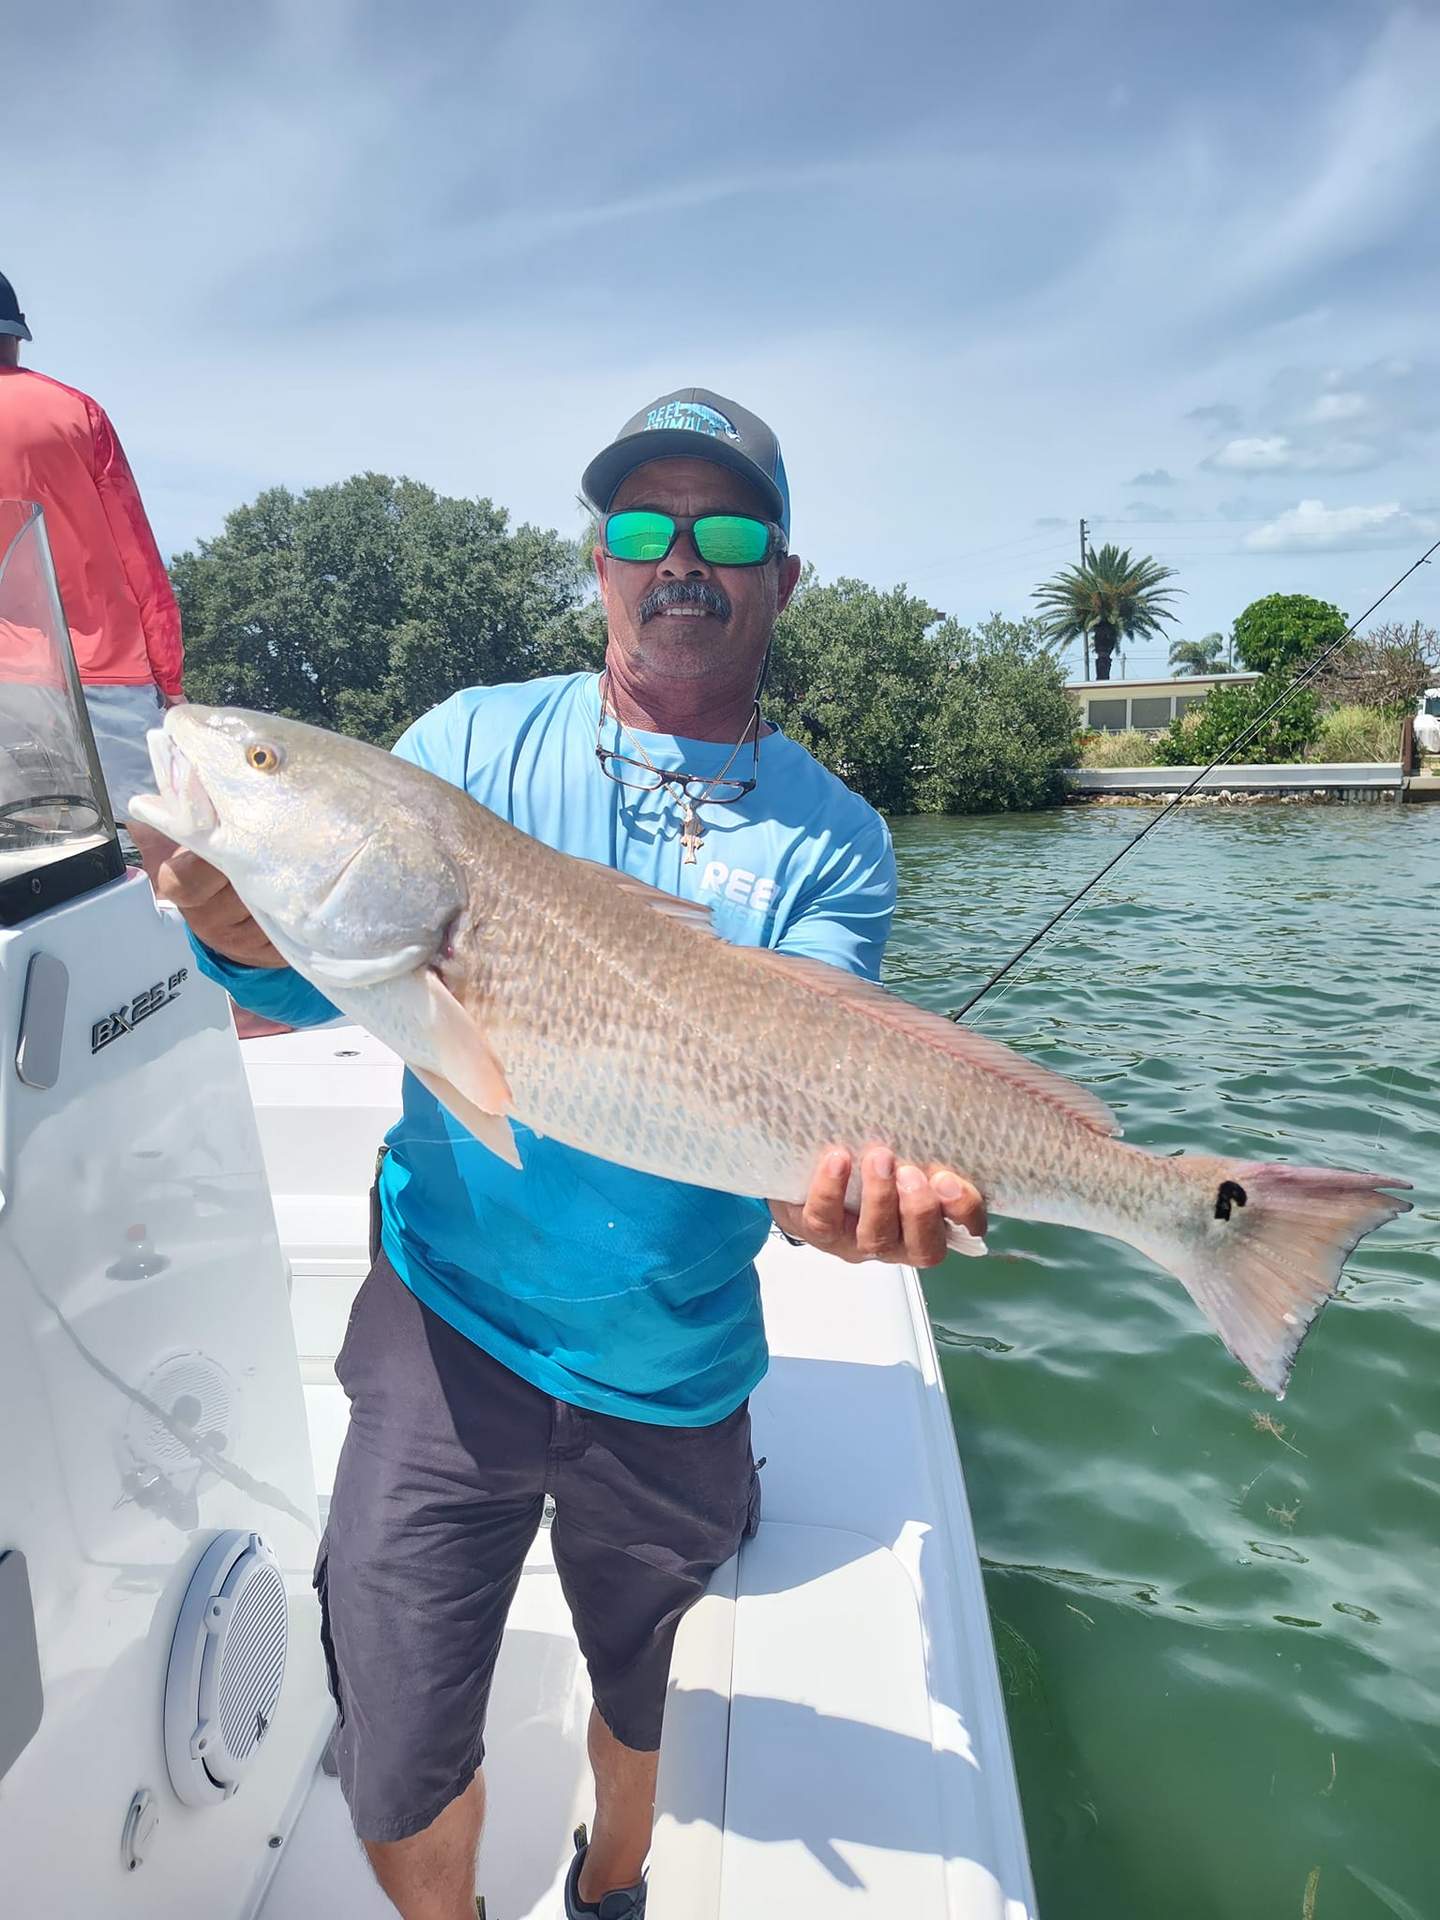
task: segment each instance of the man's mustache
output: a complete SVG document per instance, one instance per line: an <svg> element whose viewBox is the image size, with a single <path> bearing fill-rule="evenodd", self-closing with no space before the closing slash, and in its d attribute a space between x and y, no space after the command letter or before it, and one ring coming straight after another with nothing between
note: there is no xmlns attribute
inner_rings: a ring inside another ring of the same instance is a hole
<svg viewBox="0 0 1440 1920"><path fill-rule="evenodd" d="M732 610L728 597L717 585L702 581L672 581L657 585L641 602L637 610L639 622L643 625L666 609L680 605L698 605L722 621L728 621Z"/></svg>

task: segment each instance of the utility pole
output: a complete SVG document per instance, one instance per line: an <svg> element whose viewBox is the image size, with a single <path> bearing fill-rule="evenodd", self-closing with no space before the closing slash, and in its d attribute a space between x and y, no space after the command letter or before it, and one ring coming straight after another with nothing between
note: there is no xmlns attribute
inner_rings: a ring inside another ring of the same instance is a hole
<svg viewBox="0 0 1440 1920"><path fill-rule="evenodd" d="M1079 522L1080 542L1080 566L1082 573L1087 565L1087 521L1082 517ZM1082 632L1082 640L1084 664L1084 678L1087 683L1090 678L1090 654L1088 628Z"/></svg>

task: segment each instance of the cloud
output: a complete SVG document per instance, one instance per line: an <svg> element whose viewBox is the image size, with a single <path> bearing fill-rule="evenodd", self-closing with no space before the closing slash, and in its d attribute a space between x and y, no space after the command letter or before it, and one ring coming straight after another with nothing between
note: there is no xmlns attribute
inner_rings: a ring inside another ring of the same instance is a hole
<svg viewBox="0 0 1440 1920"><path fill-rule="evenodd" d="M1288 438L1283 435L1234 438L1212 454L1204 464L1218 469L1251 472L1287 469L1294 463L1294 451Z"/></svg>
<svg viewBox="0 0 1440 1920"><path fill-rule="evenodd" d="M1223 431L1233 432L1241 426L1243 417L1240 409L1228 403L1215 403L1190 410L1185 417L1190 420L1212 425Z"/></svg>
<svg viewBox="0 0 1440 1920"><path fill-rule="evenodd" d="M641 0L618 0L603 18L574 0L539 9L439 8L423 36L396 10L289 0L250 11L82 4L41 10L7 49L7 114L43 191L9 197L1 260L38 324L32 363L98 395L115 417L167 551L217 530L225 510L274 482L302 487L373 467L504 502L519 517L572 529L574 480L585 460L644 399L697 379L735 396L777 425L796 491L798 541L825 573L920 579L935 603L968 618L1026 605L1038 570L1073 554L1079 513L1182 498L1220 525L1104 529L1121 541L1174 532L1197 629L1227 625L1267 564L1239 542L1306 492L1427 504L1434 496L1440 405L1440 250L1422 243L1433 217L1440 30L1427 6L1255 8L1227 0L1203 18L1123 0L1108 36L1054 9L1044 59L1022 101L992 83L1013 48L1009 16L913 0L905 32L875 38L862 0L833 0L818 38L809 10L738 0L707 42L716 72L745 71L710 139L695 145L693 86L654 86L596 142L593 103L635 91L633 46L654 23ZM95 285L130 286L154 239L162 209L168 298L95 307ZM1194 472L1197 460L1244 436L1282 440L1296 458ZM1306 564L1311 590L1358 605L1361 552ZM1384 455L1383 480L1319 480L1353 439ZM773 179L785 178L793 219L755 220ZM56 72L90 110L55 116ZM1146 298L1116 301L1143 262ZM1116 81L1134 97L1112 118L1104 104ZM685 248L707 264L665 280ZM1074 504L1033 519L1045 491ZM1274 113L1274 74L1285 74L1287 111ZM957 525L974 557L949 559Z"/></svg>
<svg viewBox="0 0 1440 1920"><path fill-rule="evenodd" d="M1177 517L1174 510L1141 501L1129 503L1125 510L1128 517L1147 523L1161 523L1174 521Z"/></svg>
<svg viewBox="0 0 1440 1920"><path fill-rule="evenodd" d="M1356 441L1329 441L1309 445L1297 444L1285 434L1237 438L1227 442L1203 463L1207 467L1228 471L1253 472L1306 471L1348 472L1359 471L1380 464L1381 456L1374 446Z"/></svg>
<svg viewBox="0 0 1440 1920"><path fill-rule="evenodd" d="M1369 411L1369 403L1365 396L1356 392L1334 391L1322 394L1305 415L1306 421L1315 424L1325 424L1357 418Z"/></svg>
<svg viewBox="0 0 1440 1920"><path fill-rule="evenodd" d="M1302 502L1244 536L1243 547L1254 552L1332 552L1361 550L1418 544L1435 534L1436 520L1414 514L1395 503L1327 509L1322 501L1313 499Z"/></svg>

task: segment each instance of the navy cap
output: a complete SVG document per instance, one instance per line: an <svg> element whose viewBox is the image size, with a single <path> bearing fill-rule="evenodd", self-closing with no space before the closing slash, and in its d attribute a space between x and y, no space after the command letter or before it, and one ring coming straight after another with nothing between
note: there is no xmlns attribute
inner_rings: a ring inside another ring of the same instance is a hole
<svg viewBox="0 0 1440 1920"><path fill-rule="evenodd" d="M652 460L686 456L709 460L735 471L756 486L766 502L771 516L789 536L790 518L789 488L778 441L772 430L754 414L708 389L693 387L668 394L641 411L623 426L614 441L589 463L581 480L584 497L599 514L606 512L621 482L632 470Z"/></svg>
<svg viewBox="0 0 1440 1920"><path fill-rule="evenodd" d="M31 335L11 284L4 274L0 272L0 334L17 337L27 341L33 339Z"/></svg>

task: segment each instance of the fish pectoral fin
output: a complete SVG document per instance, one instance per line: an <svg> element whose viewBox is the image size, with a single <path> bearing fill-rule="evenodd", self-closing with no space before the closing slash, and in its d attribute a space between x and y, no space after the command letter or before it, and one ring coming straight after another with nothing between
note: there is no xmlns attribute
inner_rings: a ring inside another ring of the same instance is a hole
<svg viewBox="0 0 1440 1920"><path fill-rule="evenodd" d="M431 1094L482 1144L513 1168L520 1170L522 1163L509 1123L504 1117L487 1113L468 1100L444 1077L412 1065L411 1070Z"/></svg>
<svg viewBox="0 0 1440 1920"><path fill-rule="evenodd" d="M448 1082L468 1101L488 1115L505 1115L513 1106L513 1097L504 1070L479 1022L450 991L434 969L427 969L424 976L435 1057Z"/></svg>

